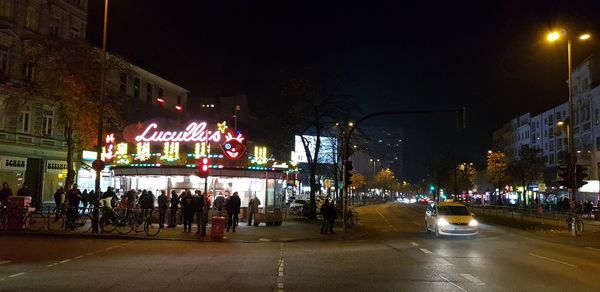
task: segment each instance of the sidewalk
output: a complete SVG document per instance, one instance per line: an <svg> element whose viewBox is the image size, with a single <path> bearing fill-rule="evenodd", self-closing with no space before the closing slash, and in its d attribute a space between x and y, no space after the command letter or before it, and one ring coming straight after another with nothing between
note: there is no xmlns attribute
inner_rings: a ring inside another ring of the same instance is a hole
<svg viewBox="0 0 600 292"><path fill-rule="evenodd" d="M247 226L245 222L241 222L234 232L224 232L223 240L215 240L211 238L211 228L210 223L207 227L207 235L203 237L196 233L197 229L193 224L192 233L187 233L183 232L183 226L179 225L174 228L163 228L158 235L153 237L148 236L143 232L137 233L133 232L127 235L121 235L116 232L95 234L91 233L55 232L42 231L38 232L18 231L0 231L0 236L47 236L89 238L122 239L149 240L199 241L204 242L218 241L219 242L243 242L247 243L268 242L283 242L329 240L350 240L359 238L365 235L367 231L363 228L355 229L349 229L348 235L344 235L340 224L336 224L335 230L336 234L332 235L321 235L320 232L321 221L316 221L312 222L297 220L284 220L281 226L266 226L262 224L259 226Z"/></svg>

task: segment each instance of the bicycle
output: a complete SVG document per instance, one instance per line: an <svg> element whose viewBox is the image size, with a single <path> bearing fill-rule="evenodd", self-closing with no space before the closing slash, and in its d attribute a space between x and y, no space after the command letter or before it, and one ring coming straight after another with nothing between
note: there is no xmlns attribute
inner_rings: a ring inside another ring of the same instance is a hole
<svg viewBox="0 0 600 292"><path fill-rule="evenodd" d="M576 233L583 233L584 229L584 225L583 221L579 215L575 214L571 217L566 218L565 223L567 224L567 228L570 232L572 230L573 220L573 216L575 219L575 229Z"/></svg>
<svg viewBox="0 0 600 292"><path fill-rule="evenodd" d="M67 209L58 209L55 213L55 218L53 219L48 218L47 222L47 226L48 230L53 231L63 230L71 231L79 233L86 233L90 231L92 227L92 219L90 215L86 214L79 214L79 207L67 207Z"/></svg>
<svg viewBox="0 0 600 292"><path fill-rule="evenodd" d="M350 228L354 228L359 226L359 224L358 213L352 209L348 209L346 215L346 226L348 226Z"/></svg>
<svg viewBox="0 0 600 292"><path fill-rule="evenodd" d="M146 210L143 223L144 231L145 232L147 236L155 236L159 233L161 229L159 225L152 222L152 210Z"/></svg>
<svg viewBox="0 0 600 292"><path fill-rule="evenodd" d="M12 208L10 209L6 206L2 206L0 210L0 230L5 230L10 229L19 230L23 228L28 231L36 232L41 230L45 227L46 219L44 215L40 212L36 211L32 212L28 212L27 208ZM21 220L20 222L17 220Z"/></svg>
<svg viewBox="0 0 600 292"><path fill-rule="evenodd" d="M109 207L104 207L102 210L102 216L99 223L102 231L106 233L110 233L117 229L118 234L124 235L129 234L133 229L131 217L128 214L124 215L118 214L123 212L125 210L119 209L113 209Z"/></svg>

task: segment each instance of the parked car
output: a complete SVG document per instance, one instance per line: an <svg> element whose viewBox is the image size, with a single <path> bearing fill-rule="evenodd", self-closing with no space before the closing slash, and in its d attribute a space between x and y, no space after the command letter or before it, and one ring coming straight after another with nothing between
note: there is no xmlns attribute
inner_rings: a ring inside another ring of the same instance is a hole
<svg viewBox="0 0 600 292"><path fill-rule="evenodd" d="M292 213L302 214L304 206L309 204L310 203L306 200L300 199L295 199L290 205L289 211Z"/></svg>

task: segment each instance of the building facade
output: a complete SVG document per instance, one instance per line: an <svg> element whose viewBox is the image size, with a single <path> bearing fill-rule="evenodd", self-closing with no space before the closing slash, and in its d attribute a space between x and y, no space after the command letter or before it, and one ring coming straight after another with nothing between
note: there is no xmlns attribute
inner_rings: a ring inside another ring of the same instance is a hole
<svg viewBox="0 0 600 292"><path fill-rule="evenodd" d="M6 83L17 83L28 80L33 81L37 79L35 64L22 59L26 39L38 35L46 35L66 39L86 39L88 0L0 0L0 182L8 182L14 193L26 182L30 189L35 205L40 206L43 201L52 201L52 193L64 183L67 166L64 127L58 123L57 113L53 107L38 98L31 97L18 112L12 112L7 100ZM181 116L186 107L189 91L135 65L131 65L132 69L129 73L118 72L107 77L107 85L116 92L139 100L130 107L130 119L134 121L152 116ZM85 166L85 162L76 166ZM84 167L79 174L86 171Z"/></svg>

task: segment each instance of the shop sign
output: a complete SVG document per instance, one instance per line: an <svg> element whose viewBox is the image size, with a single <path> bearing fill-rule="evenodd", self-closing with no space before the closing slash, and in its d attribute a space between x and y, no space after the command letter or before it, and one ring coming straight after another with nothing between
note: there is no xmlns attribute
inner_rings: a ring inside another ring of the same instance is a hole
<svg viewBox="0 0 600 292"><path fill-rule="evenodd" d="M0 169L5 170L17 170L24 171L26 170L26 166L27 158L18 157L6 156L0 156Z"/></svg>
<svg viewBox="0 0 600 292"><path fill-rule="evenodd" d="M46 164L46 172L51 173L63 173L67 171L67 165L68 165L66 161L48 160Z"/></svg>

